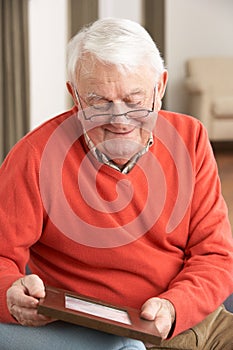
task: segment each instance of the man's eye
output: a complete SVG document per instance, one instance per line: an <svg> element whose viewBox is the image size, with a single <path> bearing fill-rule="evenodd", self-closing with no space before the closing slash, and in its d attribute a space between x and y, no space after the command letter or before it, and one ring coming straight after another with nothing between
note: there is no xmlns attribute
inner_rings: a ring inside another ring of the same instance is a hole
<svg viewBox="0 0 233 350"><path fill-rule="evenodd" d="M100 111L108 111L111 107L112 104L108 102L109 103L98 103L91 106L93 109Z"/></svg>
<svg viewBox="0 0 233 350"><path fill-rule="evenodd" d="M127 107L135 109L143 106L142 102L140 101L136 101L138 102L126 102Z"/></svg>

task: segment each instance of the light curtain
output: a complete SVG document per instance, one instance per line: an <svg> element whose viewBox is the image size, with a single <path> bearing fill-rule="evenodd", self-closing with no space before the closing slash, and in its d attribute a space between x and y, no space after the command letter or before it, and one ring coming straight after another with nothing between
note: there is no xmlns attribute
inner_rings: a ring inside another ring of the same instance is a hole
<svg viewBox="0 0 233 350"><path fill-rule="evenodd" d="M0 77L1 81L0 88L0 164L12 147L29 129L29 69L28 46L28 0L0 0Z"/></svg>

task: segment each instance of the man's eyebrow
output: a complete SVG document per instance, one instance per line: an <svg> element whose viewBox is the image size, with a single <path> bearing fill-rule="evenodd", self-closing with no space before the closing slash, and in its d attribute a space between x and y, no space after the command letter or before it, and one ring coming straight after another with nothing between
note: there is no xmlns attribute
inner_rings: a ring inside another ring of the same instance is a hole
<svg viewBox="0 0 233 350"><path fill-rule="evenodd" d="M141 89L136 89L131 91L125 96L129 97L127 96L138 95L145 95L146 93L146 91Z"/></svg>
<svg viewBox="0 0 233 350"><path fill-rule="evenodd" d="M88 93L86 97L88 99L95 99L93 98L100 99L106 99L106 97L99 95L93 92L89 93Z"/></svg>
<svg viewBox="0 0 233 350"><path fill-rule="evenodd" d="M129 92L130 96L132 94L145 93L146 92L145 89L137 88L134 89Z"/></svg>
<svg viewBox="0 0 233 350"><path fill-rule="evenodd" d="M127 98L131 96L140 95L144 95L142 96L146 95L146 91L141 89L136 89L131 91L125 95L125 98ZM109 100L106 96L100 95L96 93L92 92L90 92L89 94L88 92L86 99L90 100L93 99L100 99Z"/></svg>

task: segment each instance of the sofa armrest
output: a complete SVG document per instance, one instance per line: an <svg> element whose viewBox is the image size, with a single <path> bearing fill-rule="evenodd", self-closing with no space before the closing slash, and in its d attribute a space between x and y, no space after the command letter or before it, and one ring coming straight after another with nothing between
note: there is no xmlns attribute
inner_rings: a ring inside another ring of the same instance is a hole
<svg viewBox="0 0 233 350"><path fill-rule="evenodd" d="M196 78L192 77L186 77L184 82L185 86L187 89L189 93L194 94L200 94L205 92L206 90L206 88L202 82L197 80Z"/></svg>

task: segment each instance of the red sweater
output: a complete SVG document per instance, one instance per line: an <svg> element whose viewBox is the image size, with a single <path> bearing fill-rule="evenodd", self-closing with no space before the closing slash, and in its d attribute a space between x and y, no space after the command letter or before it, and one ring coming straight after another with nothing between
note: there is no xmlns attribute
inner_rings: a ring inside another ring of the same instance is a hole
<svg viewBox="0 0 233 350"><path fill-rule="evenodd" d="M39 275L46 284L71 290L112 303L139 308L148 298L156 296L170 300L176 308L176 321L173 335L180 333L201 321L219 306L233 290L233 242L225 204L222 197L216 164L205 130L199 120L183 115L161 111L155 128L154 143L128 174L123 174L99 162L89 153L84 141L76 114L76 108L50 120L24 137L12 150L2 165L0 172L0 322L16 322L9 314L6 304L6 291L13 282L24 274L25 265L29 262L31 271Z"/></svg>

